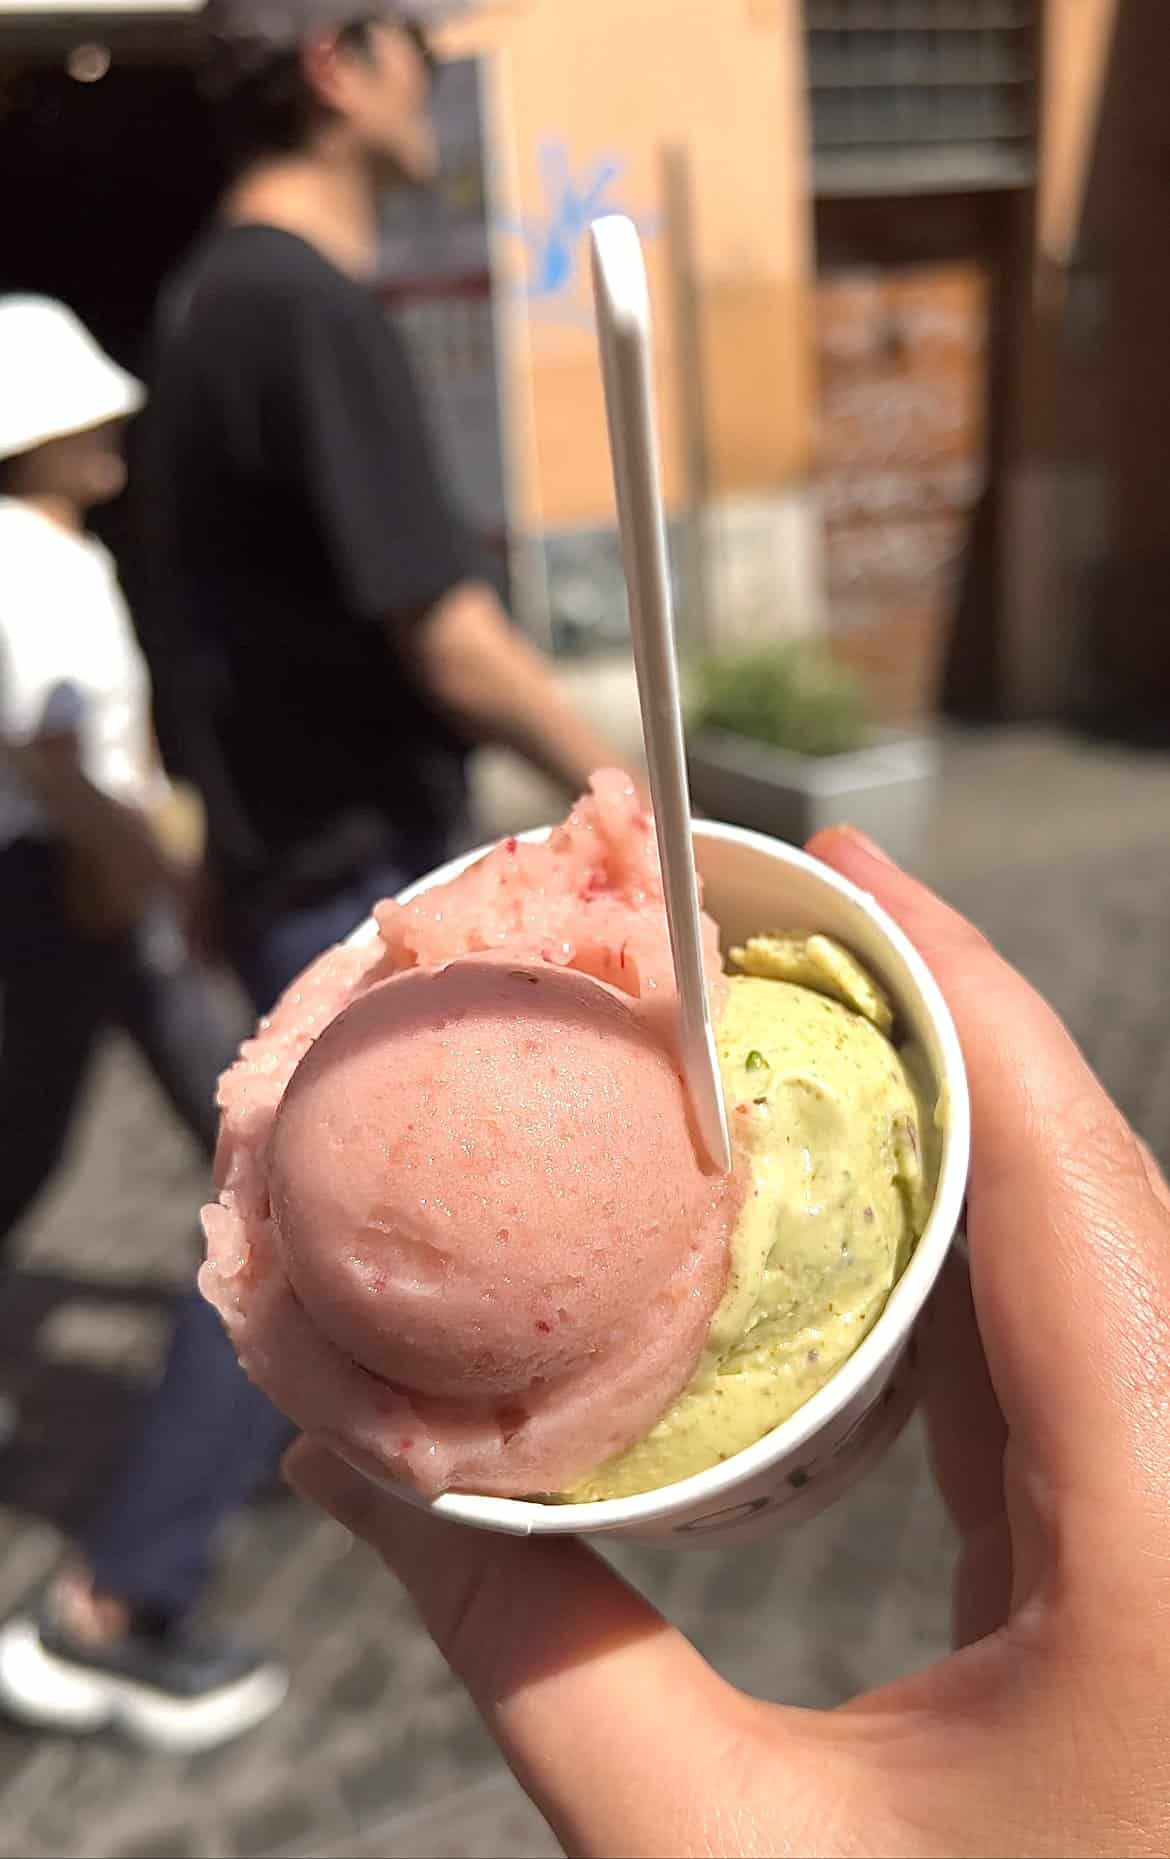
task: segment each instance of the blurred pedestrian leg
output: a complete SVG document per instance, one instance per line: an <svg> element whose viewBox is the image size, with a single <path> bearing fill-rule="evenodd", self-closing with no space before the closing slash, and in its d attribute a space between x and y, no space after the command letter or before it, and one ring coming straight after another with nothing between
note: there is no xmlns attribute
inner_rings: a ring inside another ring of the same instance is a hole
<svg viewBox="0 0 1170 1859"><path fill-rule="evenodd" d="M243 1375L218 1315L194 1288L183 1295L162 1381L150 1401L143 1429L99 1512L77 1543L97 1592L118 1597L140 1618L169 1622L188 1616L203 1594L224 1524L271 1479L296 1430Z"/></svg>
<svg viewBox="0 0 1170 1859"><path fill-rule="evenodd" d="M78 938L64 916L62 866L58 849L51 843L22 839L0 849L0 1248L45 1184L62 1151L94 1042L109 1006L116 963L114 949Z"/></svg>
<svg viewBox="0 0 1170 1859"><path fill-rule="evenodd" d="M135 1612L176 1620L193 1609L204 1587L224 1524L273 1476L295 1430L244 1377L217 1314L193 1291L182 1302L163 1380L151 1400L143 1428L99 1513L78 1540L96 1591L119 1598ZM411 874L380 864L360 876L344 891L288 911L253 942L244 964L257 988L256 1011L262 1014L315 956L351 932L377 902L401 889Z"/></svg>
<svg viewBox="0 0 1170 1859"><path fill-rule="evenodd" d="M52 843L22 840L0 850L0 1247L45 1185L62 1152L98 1033L106 1026L120 1025L135 1043L177 1115L206 1156L213 1155L216 1136L215 1086L219 1073L231 1061L242 1025L206 974L191 962L172 917L164 915L111 939L80 935L67 916L60 852ZM164 962L159 942L165 930L168 945Z"/></svg>
<svg viewBox="0 0 1170 1859"><path fill-rule="evenodd" d="M113 1016L139 1050L177 1117L211 1159L214 1155L218 1129L217 1078L234 1057L240 1041L251 1028L251 1017L244 1005L220 987L219 981L191 959L174 907L169 900L162 900L133 927L126 959L120 967L113 1002Z"/></svg>

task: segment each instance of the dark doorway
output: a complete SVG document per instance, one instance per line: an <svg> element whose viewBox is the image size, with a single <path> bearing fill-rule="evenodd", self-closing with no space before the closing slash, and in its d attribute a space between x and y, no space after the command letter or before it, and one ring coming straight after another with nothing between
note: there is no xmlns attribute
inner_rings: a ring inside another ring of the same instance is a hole
<svg viewBox="0 0 1170 1859"><path fill-rule="evenodd" d="M96 66L70 58L69 47L54 47L6 65L0 45L0 197L4 202L4 226L0 249L0 291L34 291L62 299L78 313L106 349L135 373L146 372L153 307L163 278L196 235L212 208L220 176L208 119L191 56L97 48L97 71L108 56L109 69L85 82L70 73L70 65L92 73ZM95 526L125 565L125 500L95 513Z"/></svg>
<svg viewBox="0 0 1170 1859"><path fill-rule="evenodd" d="M142 366L152 306L161 278L195 234L213 202L219 178L206 113L191 66L179 63L118 62L96 81L82 82L70 75L63 59L30 65L9 76L0 93L0 191L5 202L4 235L0 245L0 288L43 291L68 301L115 357L134 369Z"/></svg>

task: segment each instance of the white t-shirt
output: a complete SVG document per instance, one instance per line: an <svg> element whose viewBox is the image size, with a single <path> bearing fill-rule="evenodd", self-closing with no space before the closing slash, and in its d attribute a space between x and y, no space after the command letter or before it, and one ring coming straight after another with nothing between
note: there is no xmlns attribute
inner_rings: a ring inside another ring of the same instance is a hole
<svg viewBox="0 0 1170 1859"><path fill-rule="evenodd" d="M152 758L149 679L108 551L94 537L69 533L21 500L0 497L0 739L21 745L47 728L77 731L82 771L94 786L123 803L146 807L165 789L165 780ZM0 847L26 836L51 837L54 830L35 800L0 759Z"/></svg>

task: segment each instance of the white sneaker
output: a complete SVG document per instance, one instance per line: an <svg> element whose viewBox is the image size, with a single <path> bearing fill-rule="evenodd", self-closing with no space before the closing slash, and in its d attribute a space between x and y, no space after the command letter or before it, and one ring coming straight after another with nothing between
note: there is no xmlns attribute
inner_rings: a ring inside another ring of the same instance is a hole
<svg viewBox="0 0 1170 1859"><path fill-rule="evenodd" d="M31 1726L83 1735L112 1727L143 1746L162 1752L189 1753L225 1744L259 1725L278 1709L288 1690L286 1670L233 1639L196 1636L180 1623L160 1632L134 1630L102 1647L90 1646L56 1622L48 1605L39 1614L12 1618L0 1628L0 1709Z"/></svg>

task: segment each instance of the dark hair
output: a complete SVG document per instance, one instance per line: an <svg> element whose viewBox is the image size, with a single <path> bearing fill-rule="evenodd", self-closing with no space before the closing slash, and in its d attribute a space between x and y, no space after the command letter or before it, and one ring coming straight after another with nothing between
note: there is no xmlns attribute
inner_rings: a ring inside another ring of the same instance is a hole
<svg viewBox="0 0 1170 1859"><path fill-rule="evenodd" d="M221 152L231 174L266 156L294 153L304 149L322 112L305 77L301 49L253 50L251 56L230 44L212 50L205 71L204 88L213 108ZM349 48L369 55L371 20L358 19L338 32L339 41Z"/></svg>

